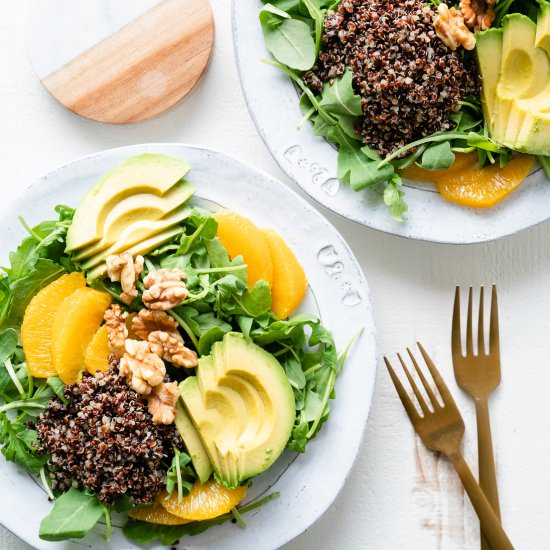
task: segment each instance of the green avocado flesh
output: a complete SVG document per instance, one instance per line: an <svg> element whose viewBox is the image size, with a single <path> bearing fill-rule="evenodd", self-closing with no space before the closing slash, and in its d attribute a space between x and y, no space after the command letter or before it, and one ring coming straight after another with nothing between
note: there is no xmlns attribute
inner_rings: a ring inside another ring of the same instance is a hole
<svg viewBox="0 0 550 550"><path fill-rule="evenodd" d="M213 471L211 463L207 453L198 433L184 407L180 400L177 402L176 411L175 425L183 440L188 454L191 458L192 463L197 473L200 482L205 483L210 477Z"/></svg>
<svg viewBox="0 0 550 550"><path fill-rule="evenodd" d="M142 241L122 251L127 252L133 256L146 254L173 238L181 232L180 227L172 227L172 228L165 230L160 233ZM89 282L91 282L106 275L107 271L106 261L103 261L91 270L87 272L87 278ZM105 254L103 258L104 260L107 256Z"/></svg>
<svg viewBox="0 0 550 550"><path fill-rule="evenodd" d="M295 403L293 391L283 368L274 356L253 343L249 342L240 333L227 333L222 341L214 344L210 355L199 359L196 375L189 377L180 384L182 400L208 454L217 480L229 488L234 488L246 480L267 470L282 453L290 437L295 417Z"/></svg>
<svg viewBox="0 0 550 550"><path fill-rule="evenodd" d="M76 212L67 236L67 252L78 251L80 257L89 257L83 249L98 250L107 243L107 247L116 241L118 235L132 223L145 220L154 221L165 216L188 200L194 192L190 183L181 181L191 168L185 161L158 154L143 154L129 159L103 177L83 198Z"/></svg>
<svg viewBox="0 0 550 550"><path fill-rule="evenodd" d="M478 35L476 48L479 71L482 77L482 101L491 136L496 142L518 151L538 155L550 155L550 125L547 120L550 113L550 58L545 40L550 29L550 14L548 6L544 6L537 24L524 15L514 13L504 18L503 29L491 29Z"/></svg>

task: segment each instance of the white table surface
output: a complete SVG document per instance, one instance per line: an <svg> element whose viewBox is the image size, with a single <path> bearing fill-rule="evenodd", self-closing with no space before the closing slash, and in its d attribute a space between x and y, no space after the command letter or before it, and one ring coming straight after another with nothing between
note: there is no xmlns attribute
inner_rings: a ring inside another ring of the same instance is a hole
<svg viewBox="0 0 550 550"><path fill-rule="evenodd" d="M444 373L466 420L467 430L465 445L466 457L475 468L476 438L472 403L454 386L450 361L450 320L454 285L498 283L500 291L503 383L492 400L493 431L499 474L503 520L517 549L540 550L549 549L550 491L550 409L547 405L550 392L550 224L546 224L504 241L469 247L456 247L409 241L364 229L324 211L349 242L362 265L371 286L380 354L399 351L421 338ZM132 126L114 127L83 120L60 107L40 85L27 59L24 29L29 0L3 2L0 26L0 146L2 165L0 180L1 201L7 201L40 175L77 157L112 147L143 142L182 142L212 147L244 160L289 184L259 138L244 105L234 63L230 27L230 0L212 0L217 25L215 53L209 73L194 94L184 103L158 119ZM363 449L348 483L324 518L286 548L291 549L457 550L479 549L477 529L472 510L449 466L423 449L416 440L388 377L380 364L374 401ZM0 549L29 548L1 528Z"/></svg>

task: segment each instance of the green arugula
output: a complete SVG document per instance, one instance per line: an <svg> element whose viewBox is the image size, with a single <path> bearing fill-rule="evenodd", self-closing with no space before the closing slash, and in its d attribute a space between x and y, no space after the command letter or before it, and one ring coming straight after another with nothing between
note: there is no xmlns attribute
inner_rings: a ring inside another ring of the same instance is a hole
<svg viewBox="0 0 550 550"><path fill-rule="evenodd" d="M260 13L260 20L267 48L277 60L292 68L304 71L310 69L316 61L316 45L311 35L311 30L308 24L298 19L294 19L284 11L268 3Z"/></svg>
<svg viewBox="0 0 550 550"><path fill-rule="evenodd" d="M181 501L183 497L188 495L197 477L191 465L191 460L190 456L174 447L174 456L171 465L167 471L166 488L168 495L171 495L175 489L177 489L178 497L178 501Z"/></svg>
<svg viewBox="0 0 550 550"><path fill-rule="evenodd" d="M107 525L107 539L110 534L110 509L99 502L95 496L79 491L73 487L56 499L50 514L41 521L39 533L40 538L47 541L59 541L74 538L82 538L91 531L101 517L105 517Z"/></svg>

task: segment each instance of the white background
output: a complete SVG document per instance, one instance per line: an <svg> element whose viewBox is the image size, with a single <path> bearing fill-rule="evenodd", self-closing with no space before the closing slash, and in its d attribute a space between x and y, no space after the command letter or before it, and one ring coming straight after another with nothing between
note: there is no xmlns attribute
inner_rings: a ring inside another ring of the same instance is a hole
<svg viewBox="0 0 550 550"><path fill-rule="evenodd" d="M497 457L503 520L517 548L532 550L550 549L550 446L549 442L550 348L550 224L546 224L504 241L479 246L455 247L410 241L373 232L325 212L349 242L362 265L371 286L380 354L399 351L421 338L444 373L466 420L466 457L475 468L475 426L472 403L454 385L450 360L450 322L454 284L471 285L498 283L500 295L503 382L492 401L493 430ZM249 163L288 183L271 158L257 134L242 99L232 52L229 0L212 0L217 26L215 52L210 70L199 88L187 101L158 119L134 126L114 127L83 120L60 107L39 84L27 59L24 29L29 0L4 1L0 21L0 190L2 202L8 201L39 176L75 158L112 147L143 142L182 142L215 148ZM397 549L454 550L479 548L475 518L448 464L426 451L416 441L387 375L380 364L375 397L363 448L349 481L325 517L287 547L291 549ZM0 530L0 549L29 548L4 530Z"/></svg>

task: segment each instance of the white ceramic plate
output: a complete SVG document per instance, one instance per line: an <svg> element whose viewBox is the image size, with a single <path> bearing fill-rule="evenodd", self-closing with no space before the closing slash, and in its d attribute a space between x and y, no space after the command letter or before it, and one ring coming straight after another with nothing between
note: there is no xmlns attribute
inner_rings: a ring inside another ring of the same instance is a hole
<svg viewBox="0 0 550 550"><path fill-rule="evenodd" d="M297 94L289 78L272 66L262 63L259 59L270 57L265 46L257 14L263 5L260 0L233 0L233 31L235 51L242 87L249 110L260 134L274 158L285 173L316 201L346 218L375 229L409 238L453 244L479 243L504 237L544 221L550 218L550 185L541 170L534 171L518 190L496 207L488 210L474 210L444 201L432 187L407 185L406 198L409 208L409 221L403 223L393 222L376 191L355 192L348 186L341 184L336 177L337 151L322 138L314 136L309 123L304 124L300 132L297 127L301 118Z"/></svg>
<svg viewBox="0 0 550 550"><path fill-rule="evenodd" d="M344 372L337 382L337 395L329 421L303 455L286 454L267 472L255 481L247 496L247 501L261 494L279 490L281 497L247 515L248 528L242 529L230 523L210 530L196 537L187 537L181 542L186 550L216 548L227 550L258 549L275 549L297 536L315 522L331 504L346 480L359 449L367 419L374 384L376 364L374 328L370 309L369 290L361 270L346 243L330 223L294 192L278 182L223 154L200 148L173 144L149 144L119 148L87 157L64 166L38 180L2 213L3 228L0 238L1 259L5 264L9 251L14 250L25 234L17 218L21 214L32 225L44 219L51 219L55 204L77 205L84 193L104 174L130 156L145 152L158 152L188 160L193 168L188 178L196 185L198 200L220 205L239 212L263 226L276 228L295 251L306 271L310 287L303 309L318 313L334 334L339 349L343 349L348 341L363 326L365 331L350 355ZM110 543L103 542L99 528L84 540L59 543L46 543L38 538L39 521L49 512L50 506L43 491L33 479L2 458L0 466L0 522L35 548L107 548L121 550L134 548L116 527Z"/></svg>

